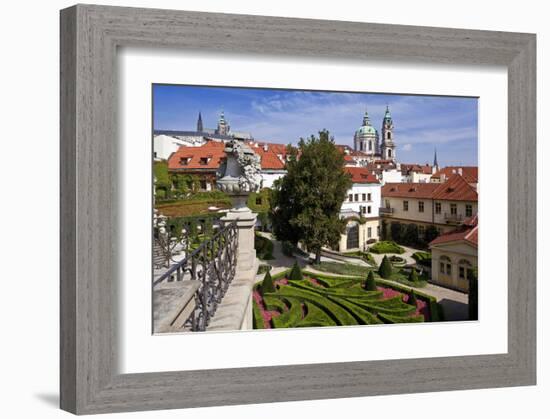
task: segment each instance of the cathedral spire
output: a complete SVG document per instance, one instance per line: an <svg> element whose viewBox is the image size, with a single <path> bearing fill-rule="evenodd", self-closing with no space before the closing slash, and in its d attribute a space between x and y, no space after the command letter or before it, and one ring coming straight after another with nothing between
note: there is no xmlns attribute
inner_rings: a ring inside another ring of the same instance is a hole
<svg viewBox="0 0 550 419"><path fill-rule="evenodd" d="M435 147L434 149L434 160L433 165L434 167L438 167L437 155L437 151Z"/></svg>
<svg viewBox="0 0 550 419"><path fill-rule="evenodd" d="M202 118L200 110L199 113L197 123L197 132L203 132L203 125Z"/></svg>
<svg viewBox="0 0 550 419"><path fill-rule="evenodd" d="M365 107L365 113L363 119L363 126L371 126L371 124L367 109Z"/></svg>

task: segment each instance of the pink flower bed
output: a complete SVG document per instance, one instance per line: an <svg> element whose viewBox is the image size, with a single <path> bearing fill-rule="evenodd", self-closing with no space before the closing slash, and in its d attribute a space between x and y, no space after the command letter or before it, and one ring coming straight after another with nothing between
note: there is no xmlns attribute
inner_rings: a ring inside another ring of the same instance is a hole
<svg viewBox="0 0 550 419"><path fill-rule="evenodd" d="M413 316L421 315L424 316L425 322L430 320L429 312L429 308L426 302L422 300L417 297L416 311L410 314ZM407 294L405 294L390 288L381 287L377 287L379 291L383 291L383 298L385 299L392 298L398 296L402 296L403 300L406 304L410 296Z"/></svg>

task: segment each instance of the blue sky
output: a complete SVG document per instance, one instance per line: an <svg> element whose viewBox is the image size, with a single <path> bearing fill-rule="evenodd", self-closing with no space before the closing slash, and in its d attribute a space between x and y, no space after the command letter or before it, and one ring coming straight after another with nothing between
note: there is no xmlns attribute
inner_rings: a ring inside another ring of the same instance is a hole
<svg viewBox="0 0 550 419"><path fill-rule="evenodd" d="M437 147L439 165L477 165L478 153L478 132L477 99L473 98L404 95L391 94L318 92L289 90L160 85L153 85L153 121L155 130L195 130L198 113L202 113L204 127L215 128L222 108L233 130L250 132L257 140L288 144L295 143L302 137L307 137L327 128L337 143L353 146L353 134L361 125L364 112L368 110L372 125L380 131L386 104L390 107L394 123L394 138L397 145L397 160L403 163L432 163L434 151Z"/></svg>

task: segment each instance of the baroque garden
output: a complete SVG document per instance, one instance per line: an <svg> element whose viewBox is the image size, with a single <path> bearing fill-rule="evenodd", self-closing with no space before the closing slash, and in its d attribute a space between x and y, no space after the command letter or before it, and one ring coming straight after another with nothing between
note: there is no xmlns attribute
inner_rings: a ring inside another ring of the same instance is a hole
<svg viewBox="0 0 550 419"><path fill-rule="evenodd" d="M477 319L477 191L478 183L477 166L439 166L435 150L432 164L399 163L390 109L386 108L380 132L374 128L366 111L353 138L354 148L336 144L327 130L302 140L295 146L255 140L252 134L232 130L224 114L220 114L216 129L205 128L200 113L194 131L158 131L154 132L153 315L155 333L198 331L365 325L430 322Z"/></svg>

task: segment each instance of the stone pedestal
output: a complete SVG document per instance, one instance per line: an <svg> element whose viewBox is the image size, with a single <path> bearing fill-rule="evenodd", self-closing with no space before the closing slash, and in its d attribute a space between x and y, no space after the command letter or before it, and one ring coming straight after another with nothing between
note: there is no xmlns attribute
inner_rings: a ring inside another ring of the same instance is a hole
<svg viewBox="0 0 550 419"><path fill-rule="evenodd" d="M253 306L252 301L252 291L258 266L254 244L254 230L257 216L246 207L230 210L226 216L221 219L224 223L236 221L238 233L238 245L237 264L235 276L208 327L207 331L232 330L249 330L253 328L252 315Z"/></svg>
<svg viewBox="0 0 550 419"><path fill-rule="evenodd" d="M257 215L245 206L244 208L234 209L230 210L225 217L221 217L221 221L225 223L236 221L238 232L238 246L237 269L239 271L248 271L252 269L256 266L256 252L254 246L254 228L256 224Z"/></svg>

